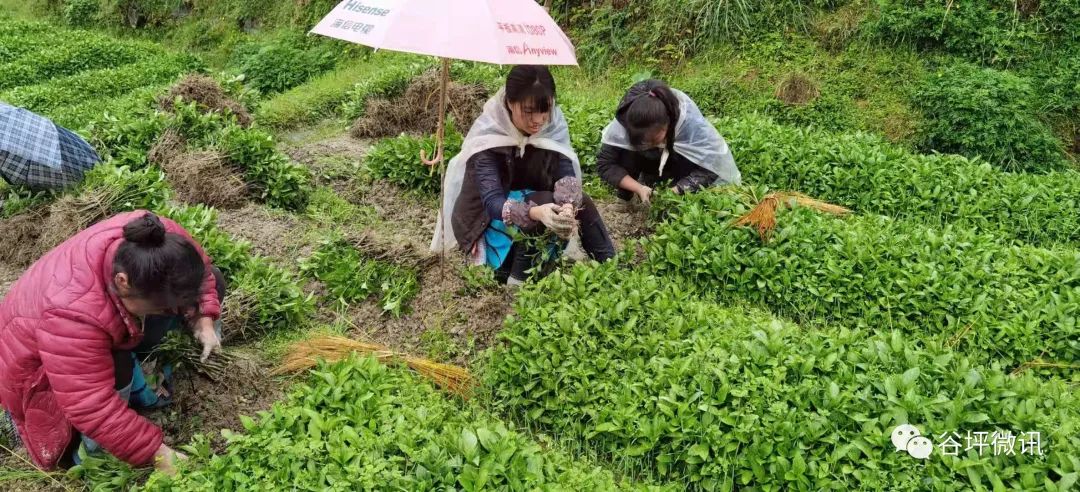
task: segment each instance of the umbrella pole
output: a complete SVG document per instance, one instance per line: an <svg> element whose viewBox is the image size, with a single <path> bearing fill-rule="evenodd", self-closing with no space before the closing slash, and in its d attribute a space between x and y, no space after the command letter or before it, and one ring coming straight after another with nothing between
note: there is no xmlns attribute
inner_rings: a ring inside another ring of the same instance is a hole
<svg viewBox="0 0 1080 492"><path fill-rule="evenodd" d="M444 56L441 61L440 98L438 126L437 129L437 155L439 170L440 193L439 202L440 211L444 204L444 198L445 192L444 188L446 171L444 151L445 123L446 113L448 101L448 91L450 60ZM445 274L446 248L442 247L440 253L440 281L445 282Z"/></svg>

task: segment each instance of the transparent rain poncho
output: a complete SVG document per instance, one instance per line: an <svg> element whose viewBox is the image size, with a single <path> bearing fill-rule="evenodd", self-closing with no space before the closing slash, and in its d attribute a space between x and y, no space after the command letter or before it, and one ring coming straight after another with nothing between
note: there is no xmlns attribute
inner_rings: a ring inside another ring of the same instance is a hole
<svg viewBox="0 0 1080 492"><path fill-rule="evenodd" d="M561 110L557 105L553 106L550 121L536 135L525 136L514 126L504 101L506 92L502 89L485 103L481 116L474 122L463 143L462 150L450 160L443 183L443 203L438 215L435 231L430 248L436 252L460 249L453 229L451 217L461 191L468 160L475 154L489 149L503 147L517 147L522 155L527 145L557 152L569 158L572 162L576 176L581 180L581 171L578 157L571 147L568 125Z"/></svg>
<svg viewBox="0 0 1080 492"><path fill-rule="evenodd" d="M675 131L674 150L695 164L717 175L716 184L741 184L741 174L736 165L727 143L712 124L706 119L691 98L678 89L671 89L676 95L679 101L679 117ZM641 150L630 145L626 129L615 119L603 130L602 143L634 152ZM659 169L661 175L669 157L669 150L664 148Z"/></svg>

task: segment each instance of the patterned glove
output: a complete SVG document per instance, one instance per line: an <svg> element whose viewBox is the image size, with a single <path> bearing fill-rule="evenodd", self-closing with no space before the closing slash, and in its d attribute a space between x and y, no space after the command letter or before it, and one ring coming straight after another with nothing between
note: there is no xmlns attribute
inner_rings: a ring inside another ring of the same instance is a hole
<svg viewBox="0 0 1080 492"><path fill-rule="evenodd" d="M507 200L504 204L502 211L502 219L505 223L528 229L535 226L537 222L529 217L529 209L536 204L534 203L525 204L524 202L516 200Z"/></svg>
<svg viewBox="0 0 1080 492"><path fill-rule="evenodd" d="M554 203L558 205L571 204L576 208L580 208L583 197L581 180L571 175L560 179L555 183L553 195Z"/></svg>

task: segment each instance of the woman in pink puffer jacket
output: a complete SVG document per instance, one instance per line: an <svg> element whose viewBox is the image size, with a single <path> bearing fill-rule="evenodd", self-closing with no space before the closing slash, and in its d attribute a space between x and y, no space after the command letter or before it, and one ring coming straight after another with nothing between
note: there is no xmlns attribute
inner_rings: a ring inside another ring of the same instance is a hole
<svg viewBox="0 0 1080 492"><path fill-rule="evenodd" d="M162 443L162 430L129 407L124 390L130 393L133 371L139 371L132 352L145 350L144 336L160 342L161 334L147 336L149 319L186 314L207 355L221 344L213 326L220 313L222 283L203 250L180 225L142 210L115 216L90 227L61 244L33 264L12 287L0 305L0 403L9 414L33 462L44 469L53 469L83 441L89 440L115 456L134 465L155 464L169 472L176 453Z"/></svg>

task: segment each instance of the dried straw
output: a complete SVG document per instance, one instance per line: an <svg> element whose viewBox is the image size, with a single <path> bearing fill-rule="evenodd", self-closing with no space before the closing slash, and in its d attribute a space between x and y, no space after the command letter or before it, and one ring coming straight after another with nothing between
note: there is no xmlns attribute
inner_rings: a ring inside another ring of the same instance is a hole
<svg viewBox="0 0 1080 492"><path fill-rule="evenodd" d="M843 215L851 212L847 208L821 201L797 192L777 192L765 196L758 205L731 224L735 226L743 226L756 228L762 240L767 242L772 231L776 225L776 212L782 205L791 208L800 206L835 215Z"/></svg>
<svg viewBox="0 0 1080 492"><path fill-rule="evenodd" d="M1080 364L1073 364L1049 362L1043 360L1039 358L1034 359L1034 360L1024 363L1012 372L1011 375L1015 376L1029 369L1036 368L1069 369L1080 370Z"/></svg>
<svg viewBox="0 0 1080 492"><path fill-rule="evenodd" d="M274 375L299 372L314 367L321 361L338 361L347 358L354 353L373 356L385 364L397 361L404 361L409 368L448 391L466 399L472 394L473 380L467 369L457 366L440 363L395 352L384 346L359 341L339 336L324 336L295 343L290 348L282 364L273 371Z"/></svg>

